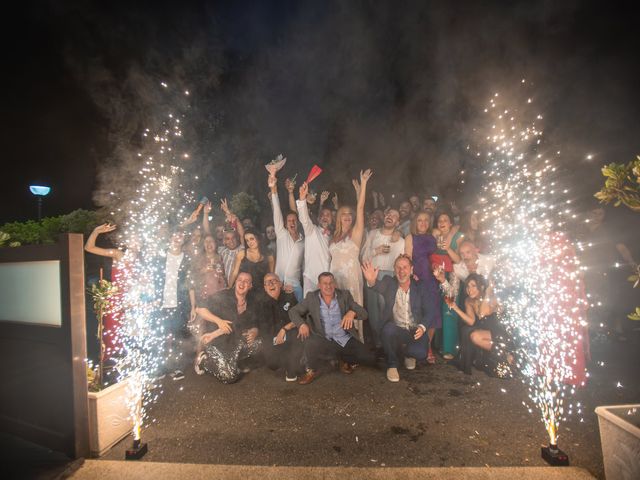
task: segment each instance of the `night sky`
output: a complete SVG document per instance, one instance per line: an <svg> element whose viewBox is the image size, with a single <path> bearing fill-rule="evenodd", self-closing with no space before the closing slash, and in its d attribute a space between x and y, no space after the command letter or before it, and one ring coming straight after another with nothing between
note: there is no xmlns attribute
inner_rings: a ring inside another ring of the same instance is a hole
<svg viewBox="0 0 640 480"><path fill-rule="evenodd" d="M101 193L119 182L138 144L140 131L168 108L167 100L155 91L161 81L192 91L189 126L194 158L186 168L203 176L198 193L248 191L261 195L266 190L264 164L280 152L289 157L288 168L304 176L314 162L327 170L317 188L349 188L344 176L371 165L378 176L375 190L428 192L454 195L460 169L473 167L466 151L478 113L493 91L511 92L523 77L532 83L531 92L545 118L545 138L563 152L562 167L581 182L572 186L577 197L586 198L599 188L601 164L629 161L640 152L640 37L631 3L581 1L507 2L296 2L290 1L130 2L24 2L5 13L4 45L3 160L1 223L36 217L36 203L27 186L34 183L47 183L54 190L43 206L45 215L64 214L78 208L94 208L106 204Z"/></svg>

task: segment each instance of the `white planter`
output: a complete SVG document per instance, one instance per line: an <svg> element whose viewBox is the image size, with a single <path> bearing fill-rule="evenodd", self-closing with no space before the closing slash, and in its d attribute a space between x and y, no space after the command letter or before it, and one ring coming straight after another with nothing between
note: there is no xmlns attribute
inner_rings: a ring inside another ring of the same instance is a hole
<svg viewBox="0 0 640 480"><path fill-rule="evenodd" d="M596 408L595 412L598 416L599 426L603 455L605 474L607 480L635 480L640 479L640 403L631 405L601 406Z"/></svg>
<svg viewBox="0 0 640 480"><path fill-rule="evenodd" d="M132 431L133 423L130 417L130 412L126 400L126 388L128 380L124 380L101 391L88 393L89 405L89 419L90 451L93 456L101 456L114 445Z"/></svg>

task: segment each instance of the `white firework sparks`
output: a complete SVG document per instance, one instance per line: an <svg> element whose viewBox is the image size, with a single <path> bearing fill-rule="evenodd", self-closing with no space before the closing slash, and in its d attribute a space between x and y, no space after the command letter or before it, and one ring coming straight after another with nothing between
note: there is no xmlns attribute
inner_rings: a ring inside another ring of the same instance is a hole
<svg viewBox="0 0 640 480"><path fill-rule="evenodd" d="M529 390L529 396L540 412L552 444L557 444L557 427L574 408L568 397L575 391L573 385L580 382L575 375L575 366L580 344L586 306L581 278L581 268L572 244L565 233L568 221L575 217L566 198L567 190L560 187L553 161L543 153L541 115L531 114L533 99L526 98L521 110L504 106L500 96L495 94L485 112L489 118L489 132L483 136L485 151L477 153L486 166L483 172L484 181L481 202L486 236L492 240L492 253L496 256L495 286L500 305L499 318L513 339L513 346L506 342L499 343L500 349L515 352L516 363Z"/></svg>
<svg viewBox="0 0 640 480"><path fill-rule="evenodd" d="M165 254L172 226L178 226L187 216L185 208L194 202L194 194L183 187L185 180L185 170L179 165L190 157L179 144L184 141L178 116L169 113L156 133L149 129L144 130L143 137L147 143L144 154L139 152L138 157L144 160L138 172L139 182L135 198L127 200L122 208L127 214L119 240L127 249L124 261L125 268L121 279L123 294L117 298L120 324L116 333L116 344L121 345L121 351L117 352L117 369L121 379L128 379L127 391L131 417L134 423L133 433L134 439L139 440L142 427L148 423L148 406L156 401L162 390L153 388L155 379L169 352L165 351L167 333L158 298L158 286L162 284L163 267L166 260Z"/></svg>

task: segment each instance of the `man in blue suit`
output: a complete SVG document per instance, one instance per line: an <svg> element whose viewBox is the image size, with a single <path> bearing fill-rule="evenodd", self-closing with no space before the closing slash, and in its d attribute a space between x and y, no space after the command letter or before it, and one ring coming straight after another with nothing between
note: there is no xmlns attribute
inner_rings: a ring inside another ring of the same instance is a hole
<svg viewBox="0 0 640 480"><path fill-rule="evenodd" d="M419 281L414 280L412 259L407 255L403 254L396 258L394 265L394 277L387 276L377 281L378 269L373 267L370 262L365 262L361 267L368 286L382 295L385 301L385 305L382 317L384 322L381 335L381 339L385 354L387 365L387 379L392 382L398 382L400 378L398 371L398 351L405 345L404 361L405 367L409 370L415 369L417 359L426 358L428 347L428 335L424 334L433 323L436 310L439 306L434 304L426 289Z"/></svg>

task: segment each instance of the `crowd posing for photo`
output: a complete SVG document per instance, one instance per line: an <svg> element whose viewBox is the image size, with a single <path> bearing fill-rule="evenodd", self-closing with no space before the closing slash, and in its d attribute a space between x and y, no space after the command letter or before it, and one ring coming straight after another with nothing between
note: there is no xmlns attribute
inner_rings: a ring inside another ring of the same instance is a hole
<svg viewBox="0 0 640 480"><path fill-rule="evenodd" d="M244 373L263 366L282 371L285 381L306 384L332 369L351 375L360 365L378 369L383 362L387 380L398 383L402 370L413 370L418 365L453 364L469 375L474 367L496 377L510 378L516 369L515 349L506 329L500 324L492 276L496 263L490 253L490 239L483 235L478 213L471 208L458 209L454 202L441 206L435 197L409 194L396 205L386 205L383 195L371 191L372 205L366 203L373 172L365 169L353 183L356 207L340 203L326 191L320 194L318 203L305 181L298 188L290 178L285 181L285 212L279 195L277 172L272 168L267 177L267 196L271 206L273 223L265 227L265 235L255 228L252 219L240 219L223 199L219 208L225 220L212 226L210 202L198 207L182 225L176 226L160 261L162 281L157 285L159 309L167 334L167 360L164 368L178 381L187 365L200 375L209 374L224 384L238 381ZM96 228L86 242L86 251L113 258L112 280L121 283L131 262L137 261L135 244L124 251L96 247L97 236L115 229L107 223ZM106 355L116 355L122 351L115 333L123 313L115 311L105 319Z"/></svg>

